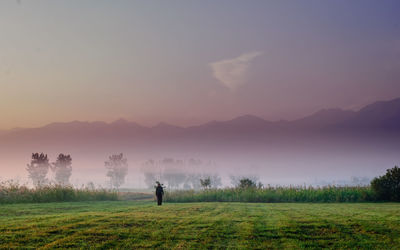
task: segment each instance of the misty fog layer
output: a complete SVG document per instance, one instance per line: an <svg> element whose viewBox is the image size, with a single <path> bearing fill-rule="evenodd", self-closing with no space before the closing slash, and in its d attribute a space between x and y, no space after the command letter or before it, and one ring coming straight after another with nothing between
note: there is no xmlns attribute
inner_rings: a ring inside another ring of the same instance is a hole
<svg viewBox="0 0 400 250"><path fill-rule="evenodd" d="M144 164L150 160L157 162L170 159L181 163L170 166L172 172L180 172L186 175L196 174L200 176L211 175L219 175L223 186L230 185L230 175L255 177L264 184L280 185L297 184L326 184L333 181L349 180L353 177L370 178L383 174L385 170L399 164L400 120L400 98L392 101L371 104L357 112L335 110L322 111L308 117L290 122L270 122L254 116L243 116L228 121L212 122L197 126L185 128L164 124L154 127L144 127L134 123L121 120L110 124L102 122L85 122L55 123L41 128L13 131L0 135L0 165L2 172L2 179L17 179L23 182L27 181L26 166L30 159L32 153L41 152L48 154L50 161L54 162L60 152L72 156L72 170L71 183L77 185L93 182L105 186L107 178L104 163L110 155L123 153L128 162L128 174L123 187L146 187L146 172L156 172L166 168L162 164L144 167ZM193 159L203 162L197 166L188 163Z"/></svg>

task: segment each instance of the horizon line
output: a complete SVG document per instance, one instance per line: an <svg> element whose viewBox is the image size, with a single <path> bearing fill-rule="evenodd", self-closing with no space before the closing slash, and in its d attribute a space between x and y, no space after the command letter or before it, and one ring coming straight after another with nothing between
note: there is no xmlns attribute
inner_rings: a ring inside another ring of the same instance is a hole
<svg viewBox="0 0 400 250"><path fill-rule="evenodd" d="M153 128L163 124L180 128L188 128L192 127L201 126L213 122L226 122L234 120L239 118L248 116L257 118L263 120L267 122L291 122L309 117L318 113L322 111L337 110L343 111L358 112L364 108L370 105L382 102L389 102L394 101L400 99L400 97L396 97L398 98L394 98L387 100L378 100L365 105L358 109L347 109L335 107L329 108L321 108L316 111L306 115L300 117L295 119L286 119L270 120L258 115L250 114L252 113L247 113L240 115L234 116L228 119L222 120L217 120L215 119L191 125L186 126L178 125L170 123L164 121L160 121L151 125L146 126L141 124L140 122L129 120L125 118L121 117L114 120L108 122L100 120L77 120L61 121L57 121L46 123L42 125L30 127L19 127L19 126L7 129L0 129L0 131L6 132L8 131L24 129L33 129L42 128L54 124L60 124L77 123L75 122L84 123L104 123L110 125L120 121L138 125L145 128Z"/></svg>

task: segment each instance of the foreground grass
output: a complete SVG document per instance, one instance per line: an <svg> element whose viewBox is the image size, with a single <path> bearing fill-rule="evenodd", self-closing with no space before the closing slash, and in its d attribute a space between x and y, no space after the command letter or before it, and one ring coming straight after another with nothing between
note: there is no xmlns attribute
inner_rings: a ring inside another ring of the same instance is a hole
<svg viewBox="0 0 400 250"><path fill-rule="evenodd" d="M374 204L368 203L334 204L280 203L271 204L259 203L202 203L166 204L160 207L155 206L154 202L144 201L104 201L102 202L73 202L34 204L14 204L0 205L0 248L42 248L69 247L78 248L201 248L302 248L306 247L317 248L325 247L334 248L400 248L400 204L382 203Z"/></svg>

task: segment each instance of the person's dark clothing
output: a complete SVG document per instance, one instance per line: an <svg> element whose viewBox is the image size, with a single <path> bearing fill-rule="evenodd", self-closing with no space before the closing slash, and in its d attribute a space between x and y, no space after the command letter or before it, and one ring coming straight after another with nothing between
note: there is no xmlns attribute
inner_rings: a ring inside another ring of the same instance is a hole
<svg viewBox="0 0 400 250"><path fill-rule="evenodd" d="M157 186L156 190L156 194L157 200L158 205L162 205L162 199L163 193L164 195L163 188L161 186Z"/></svg>

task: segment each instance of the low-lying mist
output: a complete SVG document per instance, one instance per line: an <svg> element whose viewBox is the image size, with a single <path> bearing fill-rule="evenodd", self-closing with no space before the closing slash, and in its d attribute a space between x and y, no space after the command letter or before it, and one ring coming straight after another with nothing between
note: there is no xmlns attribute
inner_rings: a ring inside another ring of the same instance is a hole
<svg viewBox="0 0 400 250"><path fill-rule="evenodd" d="M220 180L220 187L233 186L232 177L248 177L261 182L265 185L327 185L331 184L342 185L348 185L365 184L374 177L383 174L385 170L398 164L398 154L394 150L359 147L352 148L328 145L315 144L311 146L283 147L230 148L230 149L210 147L209 151L203 150L194 152L184 148L174 150L170 148L164 151L156 148L153 152L119 148L114 151L96 150L96 148L84 149L79 148L59 151L49 148L20 152L13 152L2 156L0 162L2 171L1 180L13 179L23 183L30 183L26 167L30 161L32 152L42 152L48 155L50 162L54 162L59 153L71 154L72 160L72 174L69 182L77 187L90 182L103 187L110 187L107 171L104 163L111 154L123 153L127 160L128 170L124 183L120 188L148 188L153 185L149 182L149 174L153 175L151 182L158 180L164 183L169 188L195 188L189 178L198 180L207 176L217 176ZM170 184L166 175L177 179L177 184ZM47 176L50 180L54 178L54 173L50 171Z"/></svg>
<svg viewBox="0 0 400 250"><path fill-rule="evenodd" d="M256 116L246 115L226 121L215 121L186 128L165 124L160 124L154 127L145 127L133 122L121 120L112 123L96 122L85 122L55 123L39 128L14 130L0 135L0 167L2 179L14 179L24 182L28 181L26 167L31 160L32 153L47 153L50 163L55 162L59 154L72 155L72 174L69 180L74 185L80 185L92 182L98 185L106 186L109 173L105 165L110 155L123 154L127 164L127 175L121 188L144 188L152 186L148 182L149 174L154 172L153 180L165 181L170 188L186 188L191 186L183 181L169 186L166 176L175 174L186 181L191 176L218 176L222 186L232 185L231 176L252 177L266 185L315 185L367 183L369 179L382 174L388 169L399 164L400 120L400 98L389 101L379 102L368 105L356 112L340 110L323 110L307 117L293 121L270 122Z"/></svg>

